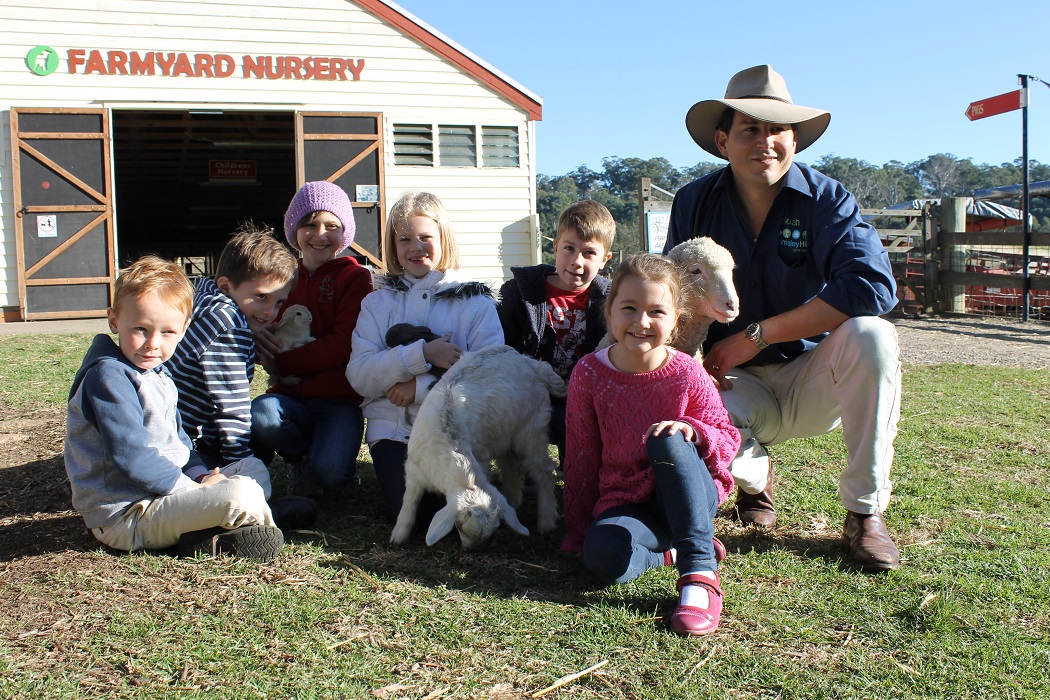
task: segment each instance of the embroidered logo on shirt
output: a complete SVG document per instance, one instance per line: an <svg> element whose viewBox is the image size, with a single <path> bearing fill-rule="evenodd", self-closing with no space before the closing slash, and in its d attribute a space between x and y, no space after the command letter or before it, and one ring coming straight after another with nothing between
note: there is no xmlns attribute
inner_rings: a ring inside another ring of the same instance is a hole
<svg viewBox="0 0 1050 700"><path fill-rule="evenodd" d="M778 252L781 260L790 267L799 267L806 263L808 256L808 233L798 218L784 218L778 241Z"/></svg>

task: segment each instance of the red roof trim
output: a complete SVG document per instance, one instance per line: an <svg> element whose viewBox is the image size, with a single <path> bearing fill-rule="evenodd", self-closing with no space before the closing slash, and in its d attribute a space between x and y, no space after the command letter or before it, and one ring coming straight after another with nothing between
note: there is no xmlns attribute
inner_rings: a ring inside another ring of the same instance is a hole
<svg viewBox="0 0 1050 700"><path fill-rule="evenodd" d="M542 120L542 104L474 60L380 0L352 0L358 5L387 23L403 32L440 56L474 77L527 112L531 120Z"/></svg>

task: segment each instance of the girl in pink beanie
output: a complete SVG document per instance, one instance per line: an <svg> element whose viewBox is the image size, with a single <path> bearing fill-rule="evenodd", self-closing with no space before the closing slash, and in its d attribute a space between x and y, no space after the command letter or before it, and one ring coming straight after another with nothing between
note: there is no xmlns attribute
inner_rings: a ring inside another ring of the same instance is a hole
<svg viewBox="0 0 1050 700"><path fill-rule="evenodd" d="M300 253L298 280L284 307L301 304L312 313L311 334L315 340L292 350L283 349L272 334L263 330L257 337L258 353L262 364L273 377L297 377L298 382L279 382L252 403L252 438L260 454L277 452L289 466L289 493L313 498L330 489L349 484L356 473L356 463L364 428L360 396L352 389L344 374L351 350L351 339L360 311L362 299L372 290L371 274L351 256L338 256L352 244L356 230L352 203L341 187L326 181L306 182L296 193L285 214L284 227L287 242Z"/></svg>

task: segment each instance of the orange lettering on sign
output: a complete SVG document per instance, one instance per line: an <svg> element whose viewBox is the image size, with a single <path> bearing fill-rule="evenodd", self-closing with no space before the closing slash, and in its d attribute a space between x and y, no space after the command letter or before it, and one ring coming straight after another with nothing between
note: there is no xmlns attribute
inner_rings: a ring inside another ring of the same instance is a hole
<svg viewBox="0 0 1050 700"><path fill-rule="evenodd" d="M159 52L155 52L156 59L161 68L162 75L168 76L172 75L170 71L177 57L177 55L173 53L163 54Z"/></svg>
<svg viewBox="0 0 1050 700"><path fill-rule="evenodd" d="M67 65L68 63L70 73L76 73L77 67L84 64L84 60L83 58L85 51L81 49L70 49L67 53Z"/></svg>
<svg viewBox="0 0 1050 700"><path fill-rule="evenodd" d="M155 54L151 52L141 55L137 52L132 52L131 57L131 75L149 75L151 76L155 74Z"/></svg>
<svg viewBox="0 0 1050 700"><path fill-rule="evenodd" d="M276 60L271 56L264 56L265 77L269 79L278 79L284 77L284 62L283 58L277 58Z"/></svg>
<svg viewBox="0 0 1050 700"><path fill-rule="evenodd" d="M289 56L285 58L285 68L284 77L287 79L303 79L300 71L302 67L302 60L297 57Z"/></svg>
<svg viewBox="0 0 1050 700"><path fill-rule="evenodd" d="M232 76L236 69L236 60L232 55L200 53L194 54L165 52L145 52L112 50L104 53L100 50L70 49L66 52L69 73L109 75L152 76L158 74L170 77L178 76L219 78ZM361 81L365 60L315 56L303 57L296 56L242 55L242 78L278 80L316 80Z"/></svg>
<svg viewBox="0 0 1050 700"><path fill-rule="evenodd" d="M216 77L226 77L231 76L235 68L235 62L233 58L226 54L215 54L215 73Z"/></svg>
<svg viewBox="0 0 1050 700"><path fill-rule="evenodd" d="M358 82L361 78L361 73L364 67L364 59L355 60L351 58L348 62L348 67L353 75L353 80Z"/></svg>
<svg viewBox="0 0 1050 700"><path fill-rule="evenodd" d="M256 57L245 55L242 58L242 72L244 78L254 77L260 79L264 77L263 72L263 66L261 60L256 60Z"/></svg>
<svg viewBox="0 0 1050 700"><path fill-rule="evenodd" d="M331 80L331 77L328 71L329 69L329 59L324 57L318 57L316 58L312 58L314 70L308 77L312 79L315 78L323 80Z"/></svg>
<svg viewBox="0 0 1050 700"><path fill-rule="evenodd" d="M340 58L334 57L331 60L331 71L332 77L329 79L336 80L346 80L345 72L346 68L346 61Z"/></svg>
<svg viewBox="0 0 1050 700"><path fill-rule="evenodd" d="M98 50L92 50L89 54L85 68L85 74L89 74L95 72L103 75L107 75L105 64Z"/></svg>
<svg viewBox="0 0 1050 700"><path fill-rule="evenodd" d="M194 74L198 77L206 76L207 77L214 77L213 68L215 61L212 55L206 54L196 54L194 57Z"/></svg>
<svg viewBox="0 0 1050 700"><path fill-rule="evenodd" d="M109 74L114 75L118 74L125 75L129 75L127 67L128 57L126 53L121 51L110 51L108 54L108 66Z"/></svg>
<svg viewBox="0 0 1050 700"><path fill-rule="evenodd" d="M194 76L193 67L188 57L185 53L178 53L174 69L172 76L178 76L183 75L190 76Z"/></svg>

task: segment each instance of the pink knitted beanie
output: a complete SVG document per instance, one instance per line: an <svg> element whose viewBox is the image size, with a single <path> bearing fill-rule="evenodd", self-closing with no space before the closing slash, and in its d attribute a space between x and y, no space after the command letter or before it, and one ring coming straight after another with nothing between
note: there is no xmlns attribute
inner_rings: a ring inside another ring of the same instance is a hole
<svg viewBox="0 0 1050 700"><path fill-rule="evenodd" d="M355 222L351 203L346 193L338 186L326 181L312 181L304 184L298 191L289 205L284 218L284 229L287 241L296 250L300 249L296 240L296 225L307 215L316 211L327 211L338 218L343 227L341 252L353 242L355 235Z"/></svg>

